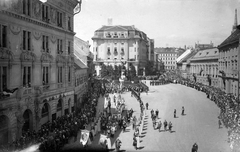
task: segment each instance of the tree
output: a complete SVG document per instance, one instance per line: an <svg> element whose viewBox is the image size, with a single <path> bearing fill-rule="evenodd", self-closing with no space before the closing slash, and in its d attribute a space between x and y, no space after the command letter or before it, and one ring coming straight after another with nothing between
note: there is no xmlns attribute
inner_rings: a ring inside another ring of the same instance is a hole
<svg viewBox="0 0 240 152"><path fill-rule="evenodd" d="M132 78L133 80L135 76L136 78L136 72L135 65L134 67L131 63L129 71L129 78L131 82L132 80Z"/></svg>
<svg viewBox="0 0 240 152"><path fill-rule="evenodd" d="M105 64L102 64L101 67L101 77L105 77L107 74L107 69Z"/></svg>
<svg viewBox="0 0 240 152"><path fill-rule="evenodd" d="M153 75L154 73L153 69L154 63L153 61L147 61L147 63L145 67L145 74L148 75Z"/></svg>

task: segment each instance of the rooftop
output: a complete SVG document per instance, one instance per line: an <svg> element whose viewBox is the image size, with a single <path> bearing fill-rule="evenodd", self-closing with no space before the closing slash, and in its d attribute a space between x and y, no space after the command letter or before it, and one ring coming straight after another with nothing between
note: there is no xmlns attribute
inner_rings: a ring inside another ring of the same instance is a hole
<svg viewBox="0 0 240 152"><path fill-rule="evenodd" d="M213 49L209 49L198 51L197 54L190 60L192 61L201 60L214 59L218 59L219 54L219 50L216 48L211 48Z"/></svg>
<svg viewBox="0 0 240 152"><path fill-rule="evenodd" d="M218 47L219 48L221 48L227 45L231 44L235 42L238 42L239 41L240 33L240 25L238 25L236 30L232 33L231 34L228 38L223 41Z"/></svg>

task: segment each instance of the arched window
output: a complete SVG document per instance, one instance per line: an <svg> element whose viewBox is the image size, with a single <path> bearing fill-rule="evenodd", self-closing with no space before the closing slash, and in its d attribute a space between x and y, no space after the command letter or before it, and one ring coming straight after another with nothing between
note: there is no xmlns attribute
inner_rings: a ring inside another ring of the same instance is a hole
<svg viewBox="0 0 240 152"><path fill-rule="evenodd" d="M48 116L49 112L48 106L47 103L45 103L42 108L42 117L44 117Z"/></svg>
<svg viewBox="0 0 240 152"><path fill-rule="evenodd" d="M57 105L57 111L61 111L62 109L62 101L63 100L59 99Z"/></svg>

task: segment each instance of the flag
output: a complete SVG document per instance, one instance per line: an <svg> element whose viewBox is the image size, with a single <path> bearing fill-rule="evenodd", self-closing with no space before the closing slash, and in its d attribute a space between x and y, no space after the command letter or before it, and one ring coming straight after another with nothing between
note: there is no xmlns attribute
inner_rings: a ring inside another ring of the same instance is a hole
<svg viewBox="0 0 240 152"><path fill-rule="evenodd" d="M81 130L80 144L81 142L83 146L84 145L85 146L86 145L89 138L89 131L87 130Z"/></svg>

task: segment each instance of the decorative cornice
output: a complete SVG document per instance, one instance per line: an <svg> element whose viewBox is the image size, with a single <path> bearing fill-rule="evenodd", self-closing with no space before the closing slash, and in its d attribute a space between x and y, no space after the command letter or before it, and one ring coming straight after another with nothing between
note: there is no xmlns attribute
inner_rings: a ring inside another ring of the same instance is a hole
<svg viewBox="0 0 240 152"><path fill-rule="evenodd" d="M56 27L55 26L48 23L44 23L44 22L33 19L34 18L27 17L17 14L4 10L2 10L1 13L11 16L18 19L23 20L27 22L28 22L41 26L51 29L62 32L64 32L71 35L75 35L77 33L69 31L65 29Z"/></svg>
<svg viewBox="0 0 240 152"><path fill-rule="evenodd" d="M15 35L17 35L21 32L21 28L15 25L10 25L10 28L9 28L11 32Z"/></svg>

